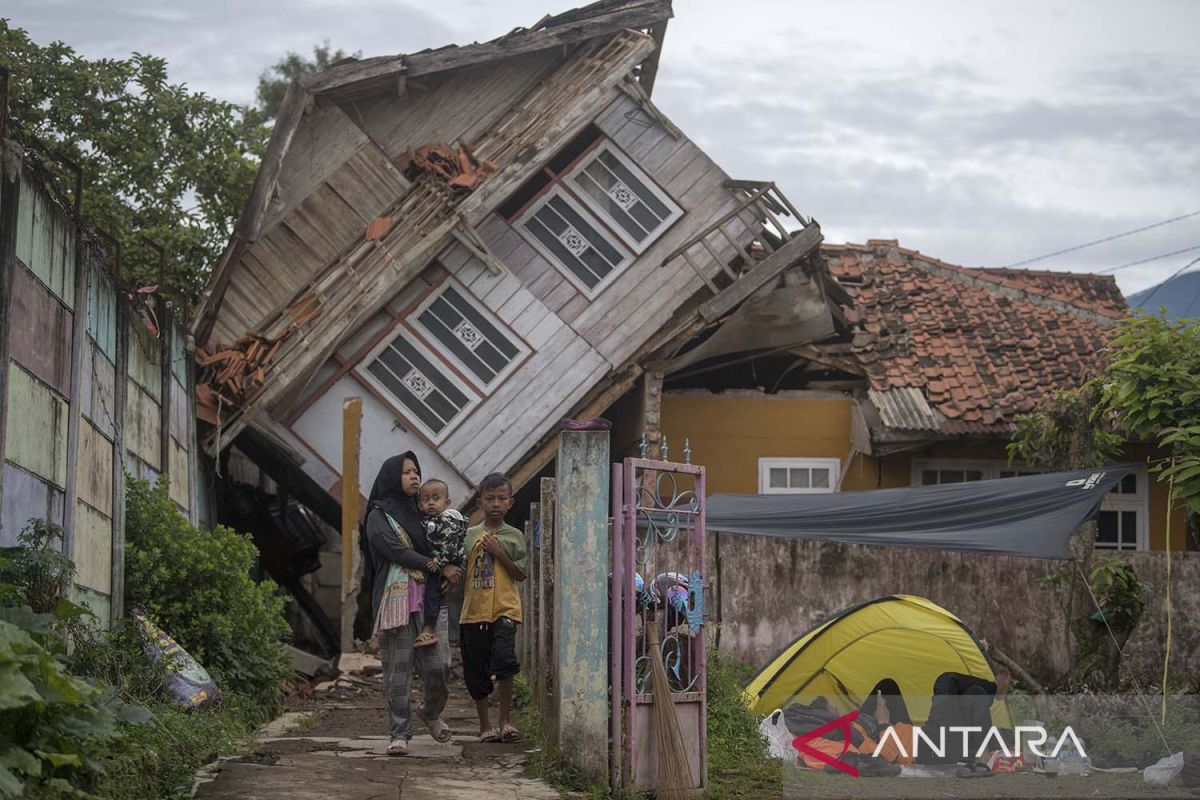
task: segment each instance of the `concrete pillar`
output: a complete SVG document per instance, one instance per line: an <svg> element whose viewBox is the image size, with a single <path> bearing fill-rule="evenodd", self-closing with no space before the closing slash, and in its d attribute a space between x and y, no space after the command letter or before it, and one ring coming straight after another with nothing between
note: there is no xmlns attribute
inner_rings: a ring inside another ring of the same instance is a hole
<svg viewBox="0 0 1200 800"><path fill-rule="evenodd" d="M557 462L557 496L555 550L555 613L553 638L558 675L565 677L555 685L558 730L557 741L561 754L590 783L604 785L608 780L608 605L607 585L610 452L608 431L573 431L561 433Z"/></svg>

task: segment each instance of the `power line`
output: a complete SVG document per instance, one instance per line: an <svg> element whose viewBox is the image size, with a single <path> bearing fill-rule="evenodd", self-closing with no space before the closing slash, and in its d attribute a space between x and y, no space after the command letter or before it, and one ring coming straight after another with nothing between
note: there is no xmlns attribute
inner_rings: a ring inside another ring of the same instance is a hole
<svg viewBox="0 0 1200 800"><path fill-rule="evenodd" d="M1052 257L1076 251L1132 235L1196 216L1200 216L1200 211L1196 211L1135 229L1085 243L1002 266L1001 268L1009 268L1021 266Z"/></svg>
<svg viewBox="0 0 1200 800"><path fill-rule="evenodd" d="M1102 274L1111 273L1134 266L1140 265L1172 256L1200 249L1200 243L1189 247L1174 251L1126 263L1115 267L1102 269L1097 271L1098 274Z"/></svg>
<svg viewBox="0 0 1200 800"><path fill-rule="evenodd" d="M1150 302L1161 288L1184 272L1193 265L1200 262L1200 257L1197 257L1179 269L1163 282L1157 285L1145 299L1142 303L1142 307L1149 307Z"/></svg>

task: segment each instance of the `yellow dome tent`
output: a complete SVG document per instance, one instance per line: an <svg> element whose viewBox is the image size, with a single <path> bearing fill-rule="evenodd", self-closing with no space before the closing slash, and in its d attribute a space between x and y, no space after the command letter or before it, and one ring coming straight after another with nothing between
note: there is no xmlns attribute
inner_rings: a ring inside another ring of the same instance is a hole
<svg viewBox="0 0 1200 800"><path fill-rule="evenodd" d="M975 637L962 621L945 609L924 598L905 594L880 598L846 610L798 638L766 666L746 688L744 699L757 714L764 715L797 702L811 703L818 696L826 697L836 708L846 712L861 706L880 679L892 678L898 685L914 723L920 724L928 718L933 681L944 672L958 672L994 681L994 675ZM993 704L992 719L997 726L1011 727L1011 719L1005 703Z"/></svg>

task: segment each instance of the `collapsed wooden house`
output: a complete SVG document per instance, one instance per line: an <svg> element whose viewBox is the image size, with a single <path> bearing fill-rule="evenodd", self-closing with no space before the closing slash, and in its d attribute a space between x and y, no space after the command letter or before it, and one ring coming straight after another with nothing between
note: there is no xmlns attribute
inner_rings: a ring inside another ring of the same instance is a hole
<svg viewBox="0 0 1200 800"><path fill-rule="evenodd" d="M491 471L505 471L520 486L550 463L560 420L601 415L626 393L639 393L638 380L733 313L742 329L754 326L756 317L744 314L747 297L793 297L799 286L819 322L782 332L786 338L828 336L839 305L823 300L832 285L817 256L820 227L800 214L772 183L733 180L655 106L651 97L671 5L669 0L604 0L482 43L341 63L291 85L244 213L195 313L192 331L198 348L200 417L210 425L203 446L216 455L234 445L333 525L337 522L344 398L364 398L362 473L366 482L386 457L410 448L419 454L425 475L445 478L456 501L467 502L474 484ZM715 335L699 346L698 358L729 348Z"/></svg>

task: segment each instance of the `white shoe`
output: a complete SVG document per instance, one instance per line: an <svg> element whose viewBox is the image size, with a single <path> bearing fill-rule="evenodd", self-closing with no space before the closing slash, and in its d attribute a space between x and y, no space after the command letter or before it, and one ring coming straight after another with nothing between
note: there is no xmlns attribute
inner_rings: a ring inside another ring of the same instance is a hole
<svg viewBox="0 0 1200 800"><path fill-rule="evenodd" d="M388 756L404 756L408 754L409 750L407 741L403 739L393 740L389 743L386 752Z"/></svg>

